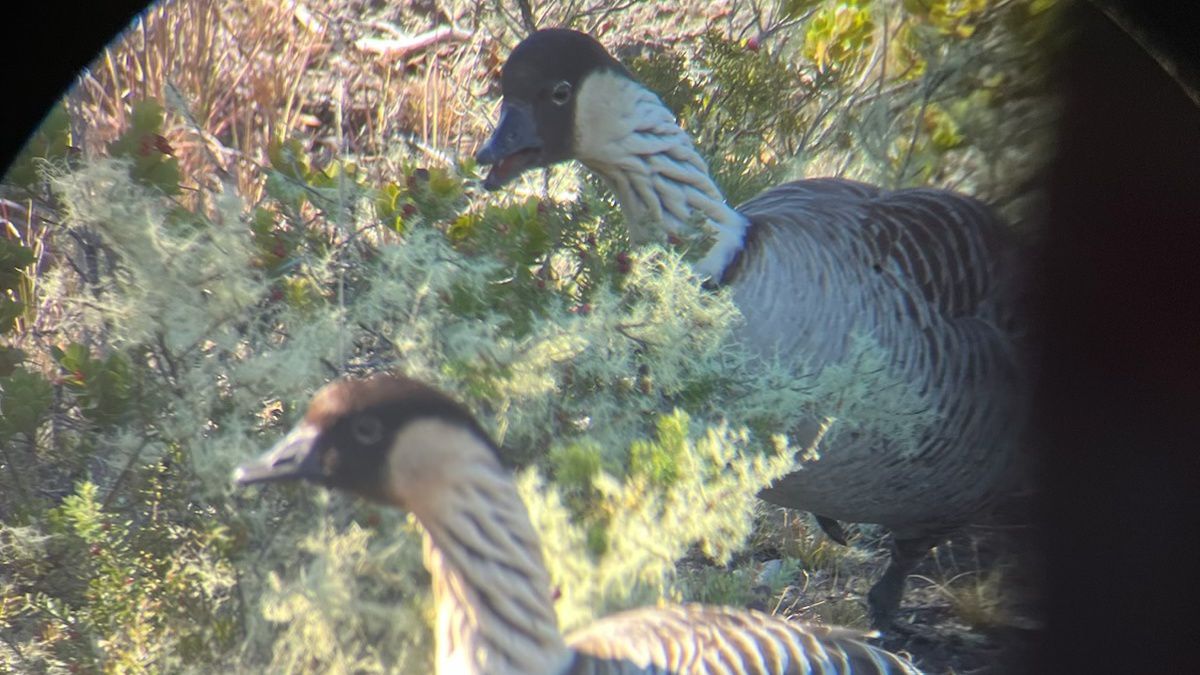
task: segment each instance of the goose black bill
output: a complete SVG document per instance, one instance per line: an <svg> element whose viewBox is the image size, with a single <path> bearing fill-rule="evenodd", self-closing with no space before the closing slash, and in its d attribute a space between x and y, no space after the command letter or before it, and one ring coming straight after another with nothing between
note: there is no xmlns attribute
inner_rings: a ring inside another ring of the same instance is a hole
<svg viewBox="0 0 1200 675"><path fill-rule="evenodd" d="M542 165L542 142L538 135L532 109L526 104L504 102L502 106L498 125L489 139L475 156L476 163L492 166L483 183L484 188L490 191L498 190L528 169Z"/></svg>

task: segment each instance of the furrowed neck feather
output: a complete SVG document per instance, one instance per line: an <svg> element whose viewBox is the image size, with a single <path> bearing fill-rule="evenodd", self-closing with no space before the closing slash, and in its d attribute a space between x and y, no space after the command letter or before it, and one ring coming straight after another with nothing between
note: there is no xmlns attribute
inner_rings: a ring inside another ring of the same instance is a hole
<svg viewBox="0 0 1200 675"><path fill-rule="evenodd" d="M550 578L542 560L540 544L524 505L491 447L473 432L437 423L408 433L429 434L437 443L429 447L459 456L438 464L446 471L421 476L426 498L412 500L412 510L423 526L425 563L431 575L436 607L436 673L507 675L529 675L561 672L572 657L559 631L550 592ZM409 435L404 442L422 441Z"/></svg>
<svg viewBox="0 0 1200 675"><path fill-rule="evenodd" d="M701 276L717 279L742 247L748 220L726 204L689 135L676 122L673 114L653 92L616 70L600 70L588 76L581 85L576 103L575 136L575 157L610 183L621 203L632 239L638 243L662 238L663 231L686 239L698 235L711 236L711 246L694 268Z"/></svg>

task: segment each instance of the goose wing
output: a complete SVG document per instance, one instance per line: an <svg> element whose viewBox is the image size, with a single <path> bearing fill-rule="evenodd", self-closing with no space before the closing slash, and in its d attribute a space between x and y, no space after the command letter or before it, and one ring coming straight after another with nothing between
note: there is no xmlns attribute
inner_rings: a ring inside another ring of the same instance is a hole
<svg viewBox="0 0 1200 675"><path fill-rule="evenodd" d="M745 250L752 251L756 234L791 227L803 227L836 240L830 250L852 253L849 262L860 268L861 275L883 275L947 320L962 317L991 318L1011 325L1019 275L1019 257L1014 241L990 209L971 197L941 189L917 188L892 191L845 179L823 178L789 182L766 191L738 208L752 223Z"/></svg>
<svg viewBox="0 0 1200 675"><path fill-rule="evenodd" d="M866 635L852 630L795 623L758 611L696 605L636 609L608 617L568 636L567 641L578 653L573 666L567 672L573 675L647 672L676 674L749 675L920 673L908 660L866 643Z"/></svg>

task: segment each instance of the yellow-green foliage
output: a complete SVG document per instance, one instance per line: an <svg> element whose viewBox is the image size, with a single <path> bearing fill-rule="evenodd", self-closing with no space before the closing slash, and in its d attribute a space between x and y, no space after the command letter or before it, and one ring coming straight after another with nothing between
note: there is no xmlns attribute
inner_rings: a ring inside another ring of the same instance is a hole
<svg viewBox="0 0 1200 675"><path fill-rule="evenodd" d="M327 517L319 519L299 542L295 555L308 562L299 569L284 568L270 572L259 600L264 619L281 628L271 647L271 668L283 673L309 670L315 663L328 672L384 672L388 663L401 672L428 672L431 666L432 643L428 625L428 581L421 568L420 546L412 525L405 525L402 518L390 517L372 531L354 523L340 528Z"/></svg>
<svg viewBox="0 0 1200 675"><path fill-rule="evenodd" d="M587 625L589 620L622 609L652 603L659 598L681 599L681 588L675 585L675 563L693 542L699 542L704 553L724 565L749 535L757 489L787 472L793 463L783 438L774 438L775 452L765 457L749 450L750 440L746 431L732 431L725 425L711 426L693 439L687 414L677 411L659 418L656 438L634 440L630 460L639 455L659 457L659 463L649 470L634 468L624 480L602 471L592 478L596 507L603 512L605 547L597 553L588 527L572 521L559 493L534 470L521 477L520 489L538 530L543 533L543 551L561 596L558 607L559 620L566 629ZM662 470L669 461L672 470Z"/></svg>
<svg viewBox="0 0 1200 675"><path fill-rule="evenodd" d="M415 225L398 238L387 228L363 232L372 254L357 270L345 266L358 251L350 246L296 247L290 277L317 289L310 302L271 301L271 279L252 263L256 243L234 195L224 195L213 218L196 215L183 227L170 201L129 179L127 163L107 159L55 178L71 226L87 226L113 253L120 267L99 293L79 293L64 269L46 285L78 330L104 331L127 363L121 380L139 396L106 394L123 415L87 413L92 390L79 390L79 404L101 430L125 421L103 436L107 464L127 467L177 456L188 469L178 476L198 508L218 515L222 529L194 536L223 538L217 560L188 562L186 541L166 557L177 565L209 564L192 589L214 607L229 607L233 568L246 608L247 659L266 658L283 671L308 663L344 672L427 665L423 579L411 528L387 528L377 537L353 524L357 506L338 506L336 517L314 518L314 492L298 489L231 496L230 469L271 442L258 414L277 400L292 418L313 389L332 375L324 363L355 371L391 367L433 382L466 400L513 456L563 472L563 493L535 467L522 477L522 489L542 533L554 577L561 586L560 615L570 627L611 610L682 595L673 584L673 564L695 542L722 564L749 534L755 492L791 467L792 453L779 433L833 388L853 393L863 370L880 370L877 363L850 363L791 387L769 386L790 377L785 370L755 364L731 338L740 317L726 294L706 293L677 253L654 246L632 251L630 268L618 283L594 285L586 312L572 312L570 294L547 293L544 306L519 334L512 334L513 308L462 303L463 298L485 298L508 271L498 257L462 253L437 229ZM128 604L102 600L87 620L104 635L95 642L102 663L173 663L175 642L188 640L185 619L165 611L142 614L154 624L114 621ZM68 514L78 498L98 509L72 527L87 545L97 544L81 523L106 517L92 486L63 503ZM94 382L105 366L74 346L57 358ZM836 414L870 425L875 412L841 404ZM170 573L155 568L143 592L149 598ZM229 614L217 612L207 630L229 632ZM765 417L761 407L765 395L780 408ZM145 552L121 549L125 564ZM343 229L332 223L328 241L336 242ZM210 652L205 658L220 662L230 655Z"/></svg>

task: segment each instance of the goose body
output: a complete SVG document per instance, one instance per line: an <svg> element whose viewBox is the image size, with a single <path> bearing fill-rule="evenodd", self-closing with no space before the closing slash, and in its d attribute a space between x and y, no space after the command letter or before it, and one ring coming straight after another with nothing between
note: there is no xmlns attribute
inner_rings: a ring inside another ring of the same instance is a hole
<svg viewBox="0 0 1200 675"><path fill-rule="evenodd" d="M234 479L240 484L303 479L410 510L423 525L425 562L432 578L436 607L436 672L447 675L606 675L653 673L677 675L919 673L907 660L866 643L864 635L851 630L799 624L759 612L720 607L685 605L633 610L607 617L565 638L558 629L539 541L510 476L501 466L495 446L464 407L430 387L404 378L382 375L365 380L342 380L328 385L315 396L304 420L262 458L239 467Z"/></svg>
<svg viewBox="0 0 1200 675"><path fill-rule="evenodd" d="M694 269L711 285L728 287L744 318L737 337L764 358L781 357L817 369L843 362L856 335L868 335L886 354L887 367L917 393L933 412L913 448L878 433L839 434L819 446L819 458L800 459L798 469L760 493L767 502L814 512L823 528L841 541L835 520L883 524L893 532L892 562L868 597L875 626L888 626L899 604L905 577L941 535L981 517L1009 487L1022 425L1022 358L1014 332L1019 260L1004 228L983 204L960 193L928 188L889 190L836 177L801 180L773 187L735 209L726 204L692 142L660 100L589 36L563 28L535 32L515 48L502 72L503 106L497 129L478 154L479 163L493 165L483 185L496 190L527 169L575 158L604 178L616 192L635 241L671 235L709 245ZM821 419L803 421L795 434L801 445L820 440Z"/></svg>

